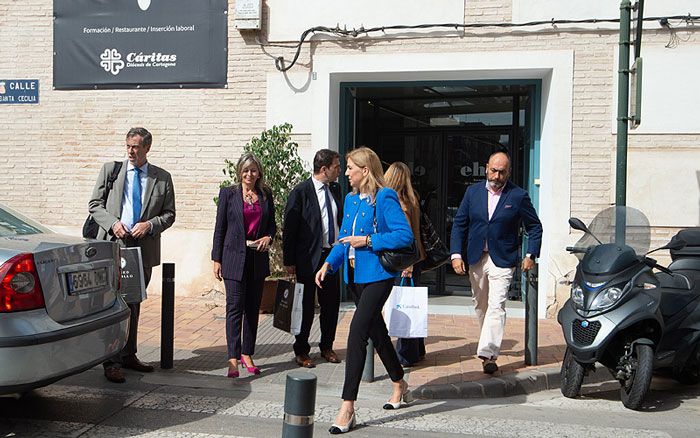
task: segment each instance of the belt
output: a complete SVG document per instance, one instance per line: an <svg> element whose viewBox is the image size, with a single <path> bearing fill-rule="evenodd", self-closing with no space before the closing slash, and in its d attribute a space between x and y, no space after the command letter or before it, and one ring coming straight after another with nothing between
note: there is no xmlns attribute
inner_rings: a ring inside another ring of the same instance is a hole
<svg viewBox="0 0 700 438"><path fill-rule="evenodd" d="M354 269L355 267L355 259L353 258L351 259L349 259L349 263L350 267Z"/></svg>

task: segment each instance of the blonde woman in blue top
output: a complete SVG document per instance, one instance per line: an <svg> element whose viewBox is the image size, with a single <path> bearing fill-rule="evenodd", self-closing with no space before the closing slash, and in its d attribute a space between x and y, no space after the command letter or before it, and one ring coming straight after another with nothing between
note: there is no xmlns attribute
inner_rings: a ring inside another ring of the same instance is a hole
<svg viewBox="0 0 700 438"><path fill-rule="evenodd" d="M393 393L383 409L398 409L408 396L408 383L403 379L404 372L390 338L381 313L396 278L401 273L386 270L379 261L379 251L408 247L413 241L413 233L401 208L396 192L384 187L382 166L377 154L363 146L348 153L346 175L353 190L345 197L343 219L339 234L339 244L335 245L321 268L316 275L316 282L319 288L326 275L344 267L344 280L356 305L348 336L345 378L342 397L343 401L334 423L328 431L332 434L346 433L356 425L354 406L365 361L367 342L370 338L393 383Z"/></svg>

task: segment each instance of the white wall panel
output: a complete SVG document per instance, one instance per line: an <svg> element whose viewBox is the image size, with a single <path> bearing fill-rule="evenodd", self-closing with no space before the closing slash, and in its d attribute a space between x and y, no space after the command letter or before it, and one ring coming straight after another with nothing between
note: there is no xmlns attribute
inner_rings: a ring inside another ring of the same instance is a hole
<svg viewBox="0 0 700 438"><path fill-rule="evenodd" d="M678 48L671 49L660 46L642 46L643 68L642 91L642 117L640 126L630 131L630 135L649 134L684 134L700 133L700 118L697 114L698 108L698 96L700 96L700 83L697 72L700 71L700 46L693 44L682 44ZM616 133L617 101L617 50L615 49L611 67L614 77L613 101L611 102L612 114L611 122L612 132Z"/></svg>
<svg viewBox="0 0 700 438"><path fill-rule="evenodd" d="M642 46L643 70L642 105L642 121L640 125L633 133L700 133L700 117L698 117L698 97L700 97L700 83L697 78L700 70L700 45L682 45L674 49L668 49L662 46Z"/></svg>
<svg viewBox="0 0 700 438"><path fill-rule="evenodd" d="M338 24L342 29L345 25L349 29L364 27L371 27L395 25L411 25L429 23L464 23L464 0L356 0L352 1L340 0L307 0L303 1L275 0L268 0L269 15L268 36L269 41L296 41L306 29L318 26L334 27ZM424 32L431 32L435 29L429 29Z"/></svg>
<svg viewBox="0 0 700 438"><path fill-rule="evenodd" d="M311 93L309 89L311 82L311 73L288 73L284 74L277 72L267 74L266 126L269 128L274 125L289 123L293 124L293 132L297 134L310 133L313 111Z"/></svg>
<svg viewBox="0 0 700 438"><path fill-rule="evenodd" d="M652 226L688 227L700 226L700 171L698 151L675 151L671 153L661 151L629 150L628 158L627 205L640 209L648 218Z"/></svg>

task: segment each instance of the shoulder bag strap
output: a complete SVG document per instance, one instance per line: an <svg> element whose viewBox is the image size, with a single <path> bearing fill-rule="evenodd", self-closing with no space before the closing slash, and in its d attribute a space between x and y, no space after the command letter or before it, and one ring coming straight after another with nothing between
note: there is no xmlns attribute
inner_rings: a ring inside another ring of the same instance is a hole
<svg viewBox="0 0 700 438"><path fill-rule="evenodd" d="M107 180L106 188L105 193L105 197L108 196L109 192L112 189L113 185L117 178L123 164L121 161L115 161L114 163L114 167L112 171Z"/></svg>

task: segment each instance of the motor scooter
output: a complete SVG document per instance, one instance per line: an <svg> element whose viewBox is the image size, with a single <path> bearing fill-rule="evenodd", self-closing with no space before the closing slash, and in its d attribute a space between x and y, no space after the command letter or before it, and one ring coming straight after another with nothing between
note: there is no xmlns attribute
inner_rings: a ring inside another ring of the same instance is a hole
<svg viewBox="0 0 700 438"><path fill-rule="evenodd" d="M649 251L650 229L648 221L641 212L629 207L611 207L598 214L587 228L580 219L572 218L568 221L572 228L584 232L584 236L568 251L580 258L571 287L571 295L558 314L558 321L562 327L567 347L561 369L561 393L570 399L578 396L585 375L595 370L596 361L606 367L620 384L620 396L625 407L636 410L641 407L649 390L653 372L662 368L670 369L674 378L687 385L700 382L700 228L681 231L662 247ZM647 255L662 249L670 250L673 262L665 268Z"/></svg>

